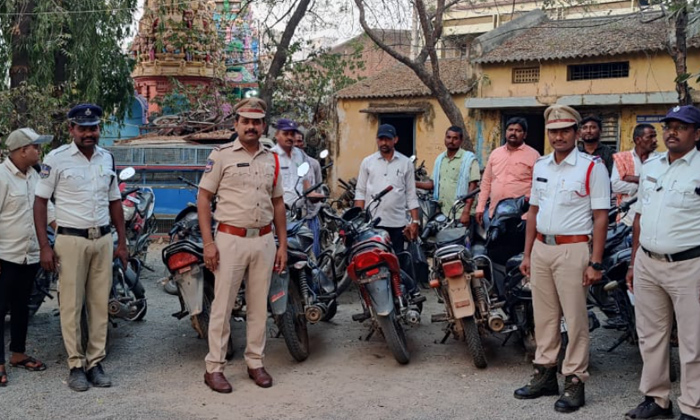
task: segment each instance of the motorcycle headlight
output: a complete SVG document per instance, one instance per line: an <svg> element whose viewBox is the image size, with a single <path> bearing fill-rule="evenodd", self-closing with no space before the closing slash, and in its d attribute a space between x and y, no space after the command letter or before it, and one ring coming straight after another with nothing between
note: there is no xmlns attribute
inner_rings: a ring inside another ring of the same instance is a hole
<svg viewBox="0 0 700 420"><path fill-rule="evenodd" d="M124 217L126 221L130 221L134 216L136 210L135 206L127 206L123 205L122 207L123 209Z"/></svg>

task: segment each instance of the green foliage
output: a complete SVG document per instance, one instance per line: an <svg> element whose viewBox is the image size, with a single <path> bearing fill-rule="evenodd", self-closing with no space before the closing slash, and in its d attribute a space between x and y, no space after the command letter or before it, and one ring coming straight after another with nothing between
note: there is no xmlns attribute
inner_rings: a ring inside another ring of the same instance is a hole
<svg viewBox="0 0 700 420"><path fill-rule="evenodd" d="M0 69L3 73L1 84L3 91L0 100L3 113L3 121L15 119L19 125L39 127L45 122L41 119L57 114L65 115L63 107L80 102L93 102L99 104L108 112L120 118L125 117L133 97L133 85L130 74L134 64L124 52L121 44L129 33L137 0L33 0L35 8L30 16L30 31L27 37L19 38L17 28L20 13L25 13L30 0L2 0L0 4ZM29 60L27 85L7 93L8 84L7 72L12 66L12 54L13 42L19 50L27 53ZM12 114L12 109L6 109L6 101L13 98L23 98L30 109L25 115ZM0 129L5 133L5 125L0 124Z"/></svg>
<svg viewBox="0 0 700 420"><path fill-rule="evenodd" d="M277 80L274 91L272 115L288 117L308 127L313 126L322 130L327 129L330 124L330 116L332 112L332 94L362 79L356 75L357 71L364 69L364 62L362 58L363 47L359 43L349 52L337 53L326 50L319 50L311 53L309 57L303 62L288 62L283 70L283 77ZM298 43L292 47L294 51L300 47Z"/></svg>

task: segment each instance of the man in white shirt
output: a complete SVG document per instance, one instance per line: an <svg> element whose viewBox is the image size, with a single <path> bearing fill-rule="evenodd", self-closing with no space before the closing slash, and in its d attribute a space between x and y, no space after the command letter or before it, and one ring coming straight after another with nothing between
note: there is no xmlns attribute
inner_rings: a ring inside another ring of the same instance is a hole
<svg viewBox="0 0 700 420"><path fill-rule="evenodd" d="M32 371L43 371L47 365L25 353L29 311L28 304L35 278L39 269L39 248L32 215L32 208L34 201L34 190L39 177L33 166L39 162L41 145L51 140L53 136L41 136L31 129L24 128L11 132L4 143L10 155L0 166L0 386L7 386L8 380L5 365L4 324L6 311L11 310L10 347L12 354L9 361L12 366L19 367ZM53 223L53 207L49 207L48 221Z"/></svg>
<svg viewBox="0 0 700 420"><path fill-rule="evenodd" d="M569 341L561 371L565 378L564 392L554 405L555 410L566 413L576 411L585 404L584 382L589 378L588 367L590 340L586 300L588 286L602 279L602 258L606 237L608 212L610 205L610 188L608 173L601 158L577 151L576 144L581 118L577 111L565 105L551 105L545 112L547 136L554 152L537 160L533 170L533 180L527 222L525 248L521 269L522 274L529 277L532 290L536 343L537 347L534 361L535 375L528 385L516 390L514 396L519 399L532 399L547 395L560 394L557 379L557 360L561 345L560 325L562 314L567 325Z"/></svg>
<svg viewBox="0 0 700 420"><path fill-rule="evenodd" d="M700 111L692 105L673 107L663 120L663 139L668 151L648 160L642 166L639 177L639 190L633 229L632 263L629 267L626 280L629 289L635 296L636 325L643 365L639 388L645 397L643 402L625 415L627 419L673 418L673 408L670 400L671 386L669 368L669 346L674 316L677 322L681 371L680 395L678 402L681 413L679 420L696 420L700 418L700 331L698 324L700 309L700 153L695 149L700 142Z"/></svg>
<svg viewBox="0 0 700 420"><path fill-rule="evenodd" d="M635 127L633 134L633 138L635 146L631 151L618 152L613 155L613 166L611 178L612 189L613 193L617 195L617 206L636 197L639 184L639 172L643 163L648 159L657 155L654 151L657 147L657 134L655 128L649 124L640 124ZM634 219L634 211L632 208L628 213L621 221L631 227Z"/></svg>
<svg viewBox="0 0 700 420"><path fill-rule="evenodd" d="M294 142L295 136L298 131L298 127L296 123L288 119L278 119L276 126L277 130L275 136L277 143L271 150L279 156L280 170L280 175L284 192L284 201L286 206L290 207L296 201L300 194L311 186L311 172L299 180L297 171L298 167L306 161L304 152L294 146Z"/></svg>
<svg viewBox="0 0 700 420"><path fill-rule="evenodd" d="M294 146L303 152L306 158L306 160L310 165L311 168L310 173L314 177L310 181L311 185L315 185L316 183L323 182L322 169L320 163L317 159L311 157L304 151L305 145L304 135L301 131L297 131L295 135Z"/></svg>
<svg viewBox="0 0 700 420"><path fill-rule="evenodd" d="M59 272L59 282L61 330L67 354L70 371L67 383L73 391L86 391L91 384L97 387L111 387L111 380L104 372L101 362L106 356L106 342L108 322L108 303L112 281L112 264L116 255L126 267L128 253L126 245L125 226L120 193L116 177L114 158L108 151L98 146L102 108L93 104L79 104L68 112L69 132L74 142L53 150L44 161L37 186L34 207L35 226L40 247L40 261L45 270ZM55 196L57 232L54 248L50 248L46 231L46 210L48 199ZM88 344L84 349L81 342L80 322L83 305L87 307ZM118 235L117 250L114 249L110 223L114 225Z"/></svg>

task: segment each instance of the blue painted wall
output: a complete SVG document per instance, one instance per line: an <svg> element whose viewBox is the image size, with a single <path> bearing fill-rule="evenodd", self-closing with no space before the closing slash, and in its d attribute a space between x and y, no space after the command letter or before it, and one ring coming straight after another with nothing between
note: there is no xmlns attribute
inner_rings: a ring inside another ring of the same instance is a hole
<svg viewBox="0 0 700 420"><path fill-rule="evenodd" d="M124 120L120 122L113 119L106 121L101 134L100 143L104 146L112 146L116 140L130 139L139 135L139 126L145 125L147 121L146 119L147 101L141 95L136 95L133 100L130 108Z"/></svg>

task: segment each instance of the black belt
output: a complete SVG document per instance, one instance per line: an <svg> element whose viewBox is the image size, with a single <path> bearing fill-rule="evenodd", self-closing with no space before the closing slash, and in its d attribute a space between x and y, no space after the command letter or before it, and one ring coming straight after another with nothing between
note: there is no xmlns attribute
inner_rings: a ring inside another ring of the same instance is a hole
<svg viewBox="0 0 700 420"><path fill-rule="evenodd" d="M653 259L662 261L671 262L678 262L692 259L700 257L700 246L699 246L680 252L672 254L661 254L650 251L641 246L642 251L648 256Z"/></svg>
<svg viewBox="0 0 700 420"><path fill-rule="evenodd" d="M111 232L111 229L109 225L104 226L96 227L85 229L81 229L65 227L58 227L57 232L58 234L74 236L82 237L88 239L98 239L103 236Z"/></svg>

